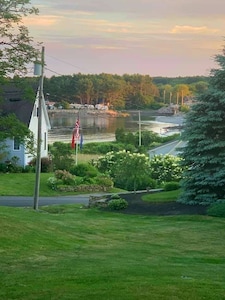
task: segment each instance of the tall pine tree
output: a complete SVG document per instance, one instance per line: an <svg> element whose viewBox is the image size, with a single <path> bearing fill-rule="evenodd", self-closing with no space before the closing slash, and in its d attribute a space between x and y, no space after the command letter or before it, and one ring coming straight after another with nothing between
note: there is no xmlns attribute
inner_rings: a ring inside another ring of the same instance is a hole
<svg viewBox="0 0 225 300"><path fill-rule="evenodd" d="M221 54L215 56L215 60L219 65L218 69L212 69L211 74L209 89L198 97L197 102L188 114L186 119L184 132L182 137L187 143L182 153L183 163L186 169L182 183L182 189L183 191L179 200L180 202L190 204L199 204L206 205L215 202L220 199L225 199L225 47Z"/></svg>

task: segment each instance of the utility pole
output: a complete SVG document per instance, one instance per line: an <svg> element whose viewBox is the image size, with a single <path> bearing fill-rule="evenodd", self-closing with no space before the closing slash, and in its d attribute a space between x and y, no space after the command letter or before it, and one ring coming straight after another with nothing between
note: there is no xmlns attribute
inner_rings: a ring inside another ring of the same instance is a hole
<svg viewBox="0 0 225 300"><path fill-rule="evenodd" d="M141 119L140 110L139 113L139 145L140 147L142 142L141 139Z"/></svg>
<svg viewBox="0 0 225 300"><path fill-rule="evenodd" d="M179 92L177 92L177 106L179 103Z"/></svg>
<svg viewBox="0 0 225 300"><path fill-rule="evenodd" d="M170 106L171 104L172 96L172 92L170 92L170 98L169 102L170 100Z"/></svg>
<svg viewBox="0 0 225 300"><path fill-rule="evenodd" d="M36 177L35 181L34 200L34 204L33 208L38 211L39 193L40 183L41 163L41 154L42 134L42 119L43 91L44 71L44 47L42 47L41 56L41 63L40 61L41 68L40 81L39 86L38 103L38 107L37 111L38 115L37 114L38 119L38 123L37 142L37 148L36 167Z"/></svg>

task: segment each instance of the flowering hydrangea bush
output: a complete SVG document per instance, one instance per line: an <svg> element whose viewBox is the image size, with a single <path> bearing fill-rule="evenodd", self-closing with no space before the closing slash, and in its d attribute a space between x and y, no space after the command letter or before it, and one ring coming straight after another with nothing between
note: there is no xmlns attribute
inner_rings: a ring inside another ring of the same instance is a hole
<svg viewBox="0 0 225 300"><path fill-rule="evenodd" d="M53 190L56 190L57 188L57 179L54 177L49 177L47 181L47 185Z"/></svg>
<svg viewBox="0 0 225 300"><path fill-rule="evenodd" d="M128 151L123 150L123 151L114 152L112 151L103 156L99 157L95 164L99 171L103 173L108 174L112 177L116 186L122 188L130 190L135 190L140 187L140 186L144 181L146 184L145 189L148 184L148 178L150 181L149 170L149 157L144 154L136 153L132 153Z"/></svg>
<svg viewBox="0 0 225 300"><path fill-rule="evenodd" d="M182 159L180 157L169 155L155 155L150 161L150 173L152 178L156 180L157 180L158 183L162 183L174 181L178 181L181 179L183 172L183 167L182 169L181 163Z"/></svg>

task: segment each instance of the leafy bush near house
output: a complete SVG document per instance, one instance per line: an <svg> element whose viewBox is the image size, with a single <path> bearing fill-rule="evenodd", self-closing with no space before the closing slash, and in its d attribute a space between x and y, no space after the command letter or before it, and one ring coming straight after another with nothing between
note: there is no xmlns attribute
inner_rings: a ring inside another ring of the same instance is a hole
<svg viewBox="0 0 225 300"><path fill-rule="evenodd" d="M225 215L225 200L224 202L212 204L207 210L207 214L210 216L219 217L223 217L224 219Z"/></svg>
<svg viewBox="0 0 225 300"><path fill-rule="evenodd" d="M124 199L121 198L117 199L113 199L108 202L108 207L112 210L120 210L124 209L128 207L128 202Z"/></svg>
<svg viewBox="0 0 225 300"><path fill-rule="evenodd" d="M35 173L35 167L34 167L30 165L26 165L23 170L22 172L25 173Z"/></svg>
<svg viewBox="0 0 225 300"><path fill-rule="evenodd" d="M42 157L41 160L41 171L42 173L46 173L50 172L52 168L52 164L51 160L47 157ZM34 169L36 166L36 158L34 158L29 162L29 166L33 167Z"/></svg>
<svg viewBox="0 0 225 300"><path fill-rule="evenodd" d="M43 157L42 159L41 157L41 172L46 173L50 172L51 170L52 172L52 164L51 160L47 157Z"/></svg>
<svg viewBox="0 0 225 300"><path fill-rule="evenodd" d="M176 190L180 188L180 183L178 182L171 181L173 182L168 182L164 185L164 189L165 191L169 191Z"/></svg>
<svg viewBox="0 0 225 300"><path fill-rule="evenodd" d="M5 163L0 163L0 173L6 173L7 171L7 167Z"/></svg>

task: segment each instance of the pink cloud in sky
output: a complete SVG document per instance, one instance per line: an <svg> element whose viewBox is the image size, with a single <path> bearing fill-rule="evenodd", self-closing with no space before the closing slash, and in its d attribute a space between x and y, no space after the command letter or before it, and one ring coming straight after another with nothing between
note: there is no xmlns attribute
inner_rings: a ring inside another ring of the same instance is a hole
<svg viewBox="0 0 225 300"><path fill-rule="evenodd" d="M57 74L89 73L96 74L104 72L116 74L133 73L148 74L152 76L176 76L207 75L214 65L213 56L222 50L225 25L224 16L225 2L218 0L211 1L199 0L165 0L161 3L157 0L115 0L110 2L105 0L72 0L56 1L34 0L33 5L39 8L40 12L39 16L31 18L25 21L35 39L44 43L46 56L46 75L51 76Z"/></svg>

